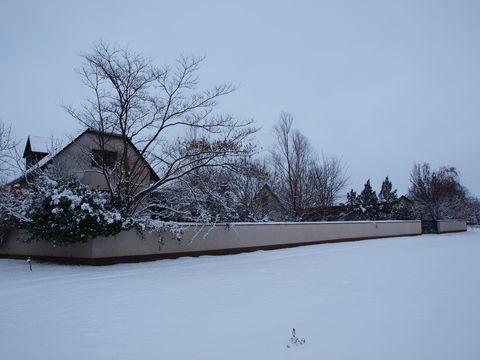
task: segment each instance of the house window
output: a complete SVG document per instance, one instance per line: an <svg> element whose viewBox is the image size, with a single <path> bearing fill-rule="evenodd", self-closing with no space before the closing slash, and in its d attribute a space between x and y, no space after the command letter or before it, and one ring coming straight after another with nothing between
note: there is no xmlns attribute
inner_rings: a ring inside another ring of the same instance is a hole
<svg viewBox="0 0 480 360"><path fill-rule="evenodd" d="M94 150L96 149L92 150L92 167L103 168L112 168L115 166L117 159L117 152L113 151L101 150Z"/></svg>

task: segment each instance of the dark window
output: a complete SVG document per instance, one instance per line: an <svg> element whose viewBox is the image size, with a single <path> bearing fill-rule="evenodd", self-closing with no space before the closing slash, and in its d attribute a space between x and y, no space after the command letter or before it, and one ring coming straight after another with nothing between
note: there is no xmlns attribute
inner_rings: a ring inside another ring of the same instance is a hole
<svg viewBox="0 0 480 360"><path fill-rule="evenodd" d="M112 168L114 167L117 160L117 152L113 151L101 150L92 150L92 167L108 168Z"/></svg>

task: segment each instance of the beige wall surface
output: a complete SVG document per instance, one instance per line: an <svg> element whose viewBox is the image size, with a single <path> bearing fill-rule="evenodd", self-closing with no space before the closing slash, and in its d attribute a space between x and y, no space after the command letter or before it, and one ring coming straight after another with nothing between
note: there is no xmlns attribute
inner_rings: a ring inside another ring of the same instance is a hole
<svg viewBox="0 0 480 360"><path fill-rule="evenodd" d="M28 243L24 242L24 240L29 238L27 234L12 230L7 235L6 239L0 242L0 255L29 256L55 257L72 258L91 258L92 254L92 245L91 241L85 243L75 244L68 246L59 246L55 247L51 244L43 241L35 241Z"/></svg>
<svg viewBox="0 0 480 360"><path fill-rule="evenodd" d="M463 231L467 231L467 226L466 221L462 220L438 220L437 223L437 229L438 233L452 232Z"/></svg>
<svg viewBox="0 0 480 360"><path fill-rule="evenodd" d="M111 237L99 237L82 244L77 244L64 247L54 247L50 244L45 242L33 242L29 244L20 241L26 238L25 234L12 232L0 246L0 255L7 256L28 256L91 259L150 256L167 257L171 254L175 257L185 255L197 255L215 252L221 253L238 252L250 250L286 247L305 244L384 237L415 235L421 234L421 221L359 221L357 222L322 222L300 223L241 223L233 224L199 225L183 224L183 233L180 240L168 232L145 232L141 234L134 230L125 231Z"/></svg>
<svg viewBox="0 0 480 360"><path fill-rule="evenodd" d="M190 253L243 248L257 248L307 243L383 237L414 235L421 234L421 221L379 221L377 222L329 222L307 223L240 223L227 225L223 224L212 226L190 226L186 227L180 241L169 233L153 233L145 232L142 240L137 232L132 230L121 233L113 237L95 239L92 244L92 254L94 258L157 254L180 253Z"/></svg>

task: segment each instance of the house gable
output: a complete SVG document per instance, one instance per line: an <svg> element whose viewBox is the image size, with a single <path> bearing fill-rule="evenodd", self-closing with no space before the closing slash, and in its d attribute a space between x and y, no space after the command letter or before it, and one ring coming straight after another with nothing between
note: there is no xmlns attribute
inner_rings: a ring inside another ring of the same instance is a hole
<svg viewBox="0 0 480 360"><path fill-rule="evenodd" d="M95 158L99 162L112 160L120 151L123 141L122 136L115 134L105 133L91 129L87 129L81 133L63 148L50 153L44 152L47 147L41 148L41 141L35 141L42 138L28 136L24 152L24 156L27 166L27 171L23 176L11 182L9 185L18 184L25 184L28 178L34 176L38 170L42 170L51 165L63 176L73 176L83 183L95 187L106 188L106 181L104 175L101 171L100 166L95 166ZM127 139L128 148L133 161L140 160L139 172L141 187L148 186L151 182L158 181L159 177L150 165L141 154L131 141ZM104 146L99 146L98 142L99 137L105 142ZM102 153L109 154L109 156L102 155Z"/></svg>
<svg viewBox="0 0 480 360"><path fill-rule="evenodd" d="M267 218L274 221L281 221L285 219L285 210L277 196L271 189L269 185L265 184L258 192L255 196L254 200L256 211L255 217L260 218Z"/></svg>

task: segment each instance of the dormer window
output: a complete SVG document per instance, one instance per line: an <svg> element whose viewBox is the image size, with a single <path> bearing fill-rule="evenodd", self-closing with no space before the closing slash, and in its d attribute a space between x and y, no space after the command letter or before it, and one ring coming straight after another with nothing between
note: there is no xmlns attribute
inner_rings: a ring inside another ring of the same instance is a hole
<svg viewBox="0 0 480 360"><path fill-rule="evenodd" d="M114 167L116 163L117 159L117 152L113 151L101 150L92 149L92 167L99 168L108 168L110 169Z"/></svg>

